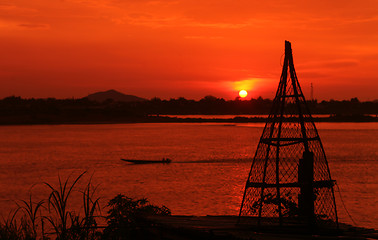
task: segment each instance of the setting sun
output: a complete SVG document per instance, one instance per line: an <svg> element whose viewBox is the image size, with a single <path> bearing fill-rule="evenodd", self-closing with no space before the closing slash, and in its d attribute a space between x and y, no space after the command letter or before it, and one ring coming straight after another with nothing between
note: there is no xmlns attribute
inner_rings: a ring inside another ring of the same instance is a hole
<svg viewBox="0 0 378 240"><path fill-rule="evenodd" d="M241 90L240 92L239 90L239 95L241 98L245 98L248 94L246 90Z"/></svg>

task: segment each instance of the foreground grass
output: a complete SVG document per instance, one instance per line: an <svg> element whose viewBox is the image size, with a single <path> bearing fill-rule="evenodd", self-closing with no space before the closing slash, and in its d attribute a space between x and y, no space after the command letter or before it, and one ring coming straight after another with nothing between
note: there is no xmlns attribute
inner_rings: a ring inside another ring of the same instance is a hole
<svg viewBox="0 0 378 240"><path fill-rule="evenodd" d="M97 188L93 186L90 179L83 190L75 190L76 185L81 179L85 172L71 181L69 176L64 182L58 177L58 186L54 186L48 183L43 183L50 191L49 195L45 199L34 202L30 193L28 201L23 200L18 203L18 208L10 213L7 218L3 218L0 224L0 240L47 240L51 239L62 240L88 240L117 239L121 240L126 239L137 239L145 234L142 226L147 226L149 222L146 222L145 217L151 215L171 215L170 210L164 206L160 207L151 205L146 198L138 199L133 199L124 195L120 194L110 200L105 207L108 210L106 215L101 215L101 208L99 202L100 198L95 196ZM82 212L76 213L75 211L68 208L71 197L73 191L79 191L82 195ZM99 227L97 223L99 219L106 220L106 225Z"/></svg>

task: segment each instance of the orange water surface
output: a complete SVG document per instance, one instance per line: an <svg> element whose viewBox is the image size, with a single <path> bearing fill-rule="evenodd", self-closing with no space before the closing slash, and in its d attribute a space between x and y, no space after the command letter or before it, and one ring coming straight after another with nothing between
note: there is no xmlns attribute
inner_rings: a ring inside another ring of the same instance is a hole
<svg viewBox="0 0 378 240"><path fill-rule="evenodd" d="M88 172L76 188L80 189L93 175L93 183L99 186L98 196L102 198L101 205L105 206L107 201L119 193L132 197L147 197L152 203L169 207L173 214L200 215L215 215L219 214L236 215L240 207L244 186L264 124L256 123L243 124L189 123L173 123L167 124L154 123L150 124L66 125L0 126L0 213L6 216L20 199L27 199L31 190L34 200L47 199L48 189L43 183L57 184L59 175L64 179L70 175L74 178L84 171ZM350 214L359 226L378 228L378 185L377 181L378 163L378 123L318 123L317 125L329 162L332 178L337 180L345 204ZM157 160L168 157L174 161L170 164L158 164L134 165L121 161L120 158ZM339 217L341 222L352 223L341 202L340 196L336 188L336 197ZM81 198L78 192L74 192L69 208L79 211Z"/></svg>

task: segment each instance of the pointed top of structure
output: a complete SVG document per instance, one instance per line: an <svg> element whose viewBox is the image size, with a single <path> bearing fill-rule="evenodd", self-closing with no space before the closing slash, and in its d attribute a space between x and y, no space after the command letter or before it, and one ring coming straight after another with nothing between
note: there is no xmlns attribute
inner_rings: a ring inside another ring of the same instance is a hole
<svg viewBox="0 0 378 240"><path fill-rule="evenodd" d="M291 43L289 41L285 40L285 53L290 53L290 55L292 50L291 49Z"/></svg>

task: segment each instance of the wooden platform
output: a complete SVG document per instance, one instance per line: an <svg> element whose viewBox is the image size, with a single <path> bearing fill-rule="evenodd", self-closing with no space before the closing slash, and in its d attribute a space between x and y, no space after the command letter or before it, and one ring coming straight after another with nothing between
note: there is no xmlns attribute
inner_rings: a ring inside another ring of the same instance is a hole
<svg viewBox="0 0 378 240"><path fill-rule="evenodd" d="M228 239L253 240L251 239L262 240L289 239L353 239L357 240L368 239L378 239L378 231L371 229L358 228L345 224L340 224L340 229L331 231L310 232L302 227L294 226L278 227L280 226L270 226L262 228L257 228L256 225L237 224L238 216L154 216L147 219L152 223L149 229L155 237L155 239L178 240L205 239Z"/></svg>

